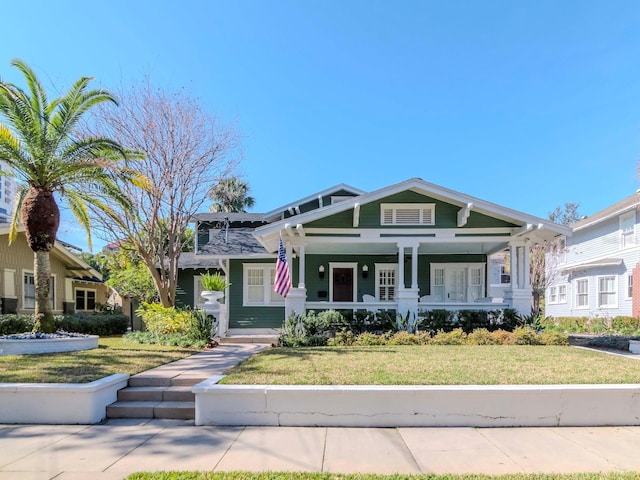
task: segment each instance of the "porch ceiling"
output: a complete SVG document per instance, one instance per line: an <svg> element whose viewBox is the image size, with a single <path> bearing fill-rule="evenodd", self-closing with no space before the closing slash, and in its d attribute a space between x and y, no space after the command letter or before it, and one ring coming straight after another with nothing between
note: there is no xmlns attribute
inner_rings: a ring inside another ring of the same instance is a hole
<svg viewBox="0 0 640 480"><path fill-rule="evenodd" d="M395 254L399 251L396 243L330 243L326 244L318 243L311 243L306 246L305 250L306 254L362 254L366 255L377 254L386 255ZM473 243L469 242L461 243L448 242L430 243L421 244L418 249L418 254L484 254L493 253L508 247L508 243L506 242L489 242Z"/></svg>

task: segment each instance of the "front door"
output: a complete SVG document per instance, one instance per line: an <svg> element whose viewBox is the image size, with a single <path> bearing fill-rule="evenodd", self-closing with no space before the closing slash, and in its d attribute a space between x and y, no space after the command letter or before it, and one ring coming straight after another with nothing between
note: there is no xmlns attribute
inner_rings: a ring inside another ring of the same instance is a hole
<svg viewBox="0 0 640 480"><path fill-rule="evenodd" d="M333 268L333 301L338 302L353 302L353 268Z"/></svg>
<svg viewBox="0 0 640 480"><path fill-rule="evenodd" d="M446 275L446 282L447 286L446 289L447 297L445 301L450 302L466 302L466 268L447 268Z"/></svg>

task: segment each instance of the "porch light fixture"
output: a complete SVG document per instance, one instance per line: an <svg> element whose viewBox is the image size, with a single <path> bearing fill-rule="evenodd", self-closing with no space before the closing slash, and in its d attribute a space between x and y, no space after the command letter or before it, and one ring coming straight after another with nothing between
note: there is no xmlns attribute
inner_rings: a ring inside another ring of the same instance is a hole
<svg viewBox="0 0 640 480"><path fill-rule="evenodd" d="M362 268L362 276L363 278L367 278L368 276L369 267L365 264Z"/></svg>
<svg viewBox="0 0 640 480"><path fill-rule="evenodd" d="M320 265L318 271L320 280L324 278L325 271L325 269L324 265Z"/></svg>

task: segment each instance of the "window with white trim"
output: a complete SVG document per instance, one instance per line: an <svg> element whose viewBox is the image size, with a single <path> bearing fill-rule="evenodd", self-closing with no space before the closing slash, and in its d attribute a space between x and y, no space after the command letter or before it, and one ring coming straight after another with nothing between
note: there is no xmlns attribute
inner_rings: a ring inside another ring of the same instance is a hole
<svg viewBox="0 0 640 480"><path fill-rule="evenodd" d="M549 288L549 304L554 304L558 303L557 287L556 286L552 286L550 287Z"/></svg>
<svg viewBox="0 0 640 480"><path fill-rule="evenodd" d="M598 277L598 307L617 307L617 299L616 276L605 276L601 277Z"/></svg>
<svg viewBox="0 0 640 480"><path fill-rule="evenodd" d="M380 208L381 218L381 225L435 225L435 204L381 204Z"/></svg>
<svg viewBox="0 0 640 480"><path fill-rule="evenodd" d="M396 298L397 280L398 274L398 268L397 264L375 264L376 278L376 299L379 301L394 301Z"/></svg>
<svg viewBox="0 0 640 480"><path fill-rule="evenodd" d="M635 210L622 215L619 217L621 241L621 248L628 248L636 245L635 236L635 228L636 218Z"/></svg>
<svg viewBox="0 0 640 480"><path fill-rule="evenodd" d="M33 272L23 272L23 309L35 309L36 294L35 291L35 278ZM49 292L50 304L51 310L55 309L55 274L52 274L50 278L50 290Z"/></svg>
<svg viewBox="0 0 640 480"><path fill-rule="evenodd" d="M431 295L434 301L439 302L444 302L445 286L445 268L433 268L433 277L432 282Z"/></svg>
<svg viewBox="0 0 640 480"><path fill-rule="evenodd" d="M626 298L628 299L632 299L633 295L633 277L632 273L627 275L627 279Z"/></svg>
<svg viewBox="0 0 640 480"><path fill-rule="evenodd" d="M558 288L558 303L567 303L567 285L559 285Z"/></svg>
<svg viewBox="0 0 640 480"><path fill-rule="evenodd" d="M78 311L94 311L96 307L96 289L76 288L75 291L75 309Z"/></svg>
<svg viewBox="0 0 640 480"><path fill-rule="evenodd" d="M248 306L279 306L284 304L284 298L274 291L274 287L276 267L270 264L243 264L243 305Z"/></svg>
<svg viewBox="0 0 640 480"><path fill-rule="evenodd" d="M588 279L580 279L576 281L575 309L586 309L589 307L588 288Z"/></svg>

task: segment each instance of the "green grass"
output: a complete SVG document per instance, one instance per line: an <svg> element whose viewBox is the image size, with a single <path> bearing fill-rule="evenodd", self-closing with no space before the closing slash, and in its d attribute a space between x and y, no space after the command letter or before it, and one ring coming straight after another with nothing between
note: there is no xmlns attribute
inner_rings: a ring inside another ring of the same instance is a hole
<svg viewBox="0 0 640 480"><path fill-rule="evenodd" d="M578 474L519 474L490 476L473 474L457 475L439 475L433 474L411 475L342 474L320 473L267 472L263 473L236 472L155 472L153 473L136 473L129 476L126 480L339 480L399 480L403 479L412 480L486 480L490 479L501 480L635 480L640 478L640 473L600 473Z"/></svg>
<svg viewBox="0 0 640 480"><path fill-rule="evenodd" d="M394 385L541 384L591 384L640 383L640 361L593 351L559 346L434 346L337 347L277 348L265 351L227 372L229 376L220 383L228 384L347 385Z"/></svg>
<svg viewBox="0 0 640 480"><path fill-rule="evenodd" d="M126 341L120 337L100 337L98 349L75 352L32 355L0 356L0 383L84 383L93 381L115 373L129 373L130 375L195 354L197 350L175 347L141 344Z"/></svg>

